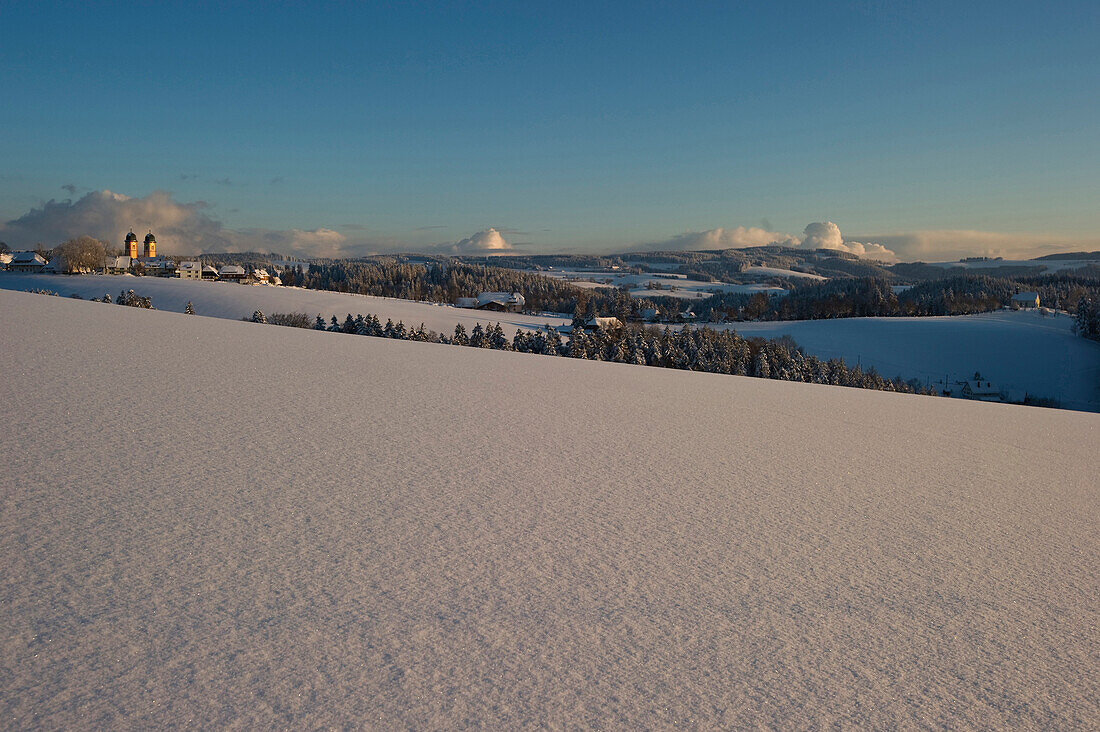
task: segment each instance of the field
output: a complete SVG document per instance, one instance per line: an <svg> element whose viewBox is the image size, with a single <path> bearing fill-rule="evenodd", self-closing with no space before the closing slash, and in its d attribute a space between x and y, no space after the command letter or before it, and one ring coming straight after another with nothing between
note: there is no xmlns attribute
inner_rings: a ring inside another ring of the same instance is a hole
<svg viewBox="0 0 1100 732"><path fill-rule="evenodd" d="M1099 475L1100 416L323 333L0 291L0 416L6 428L0 487L0 717L9 728L438 728L873 727L1095 728L1100 724Z"/></svg>
<svg viewBox="0 0 1100 732"><path fill-rule="evenodd" d="M225 282L206 282L167 278L98 275L74 276L0 272L0 289L19 290L46 289L64 296L77 294L88 300L109 293L114 300L120 291L132 289L138 294L152 297L154 308L182 313L187 302L191 301L198 315L235 319L251 316L257 308L268 314L276 312L304 312L312 318L319 314L327 321L334 314L342 321L347 314L376 314L384 323L388 317L414 328L423 322L426 328L450 334L460 322L469 332L475 324L500 323L510 337L516 328L537 329L547 324L560 325L570 321L559 316L537 316L460 309L451 305L323 291L271 286L251 286Z"/></svg>
<svg viewBox="0 0 1100 732"><path fill-rule="evenodd" d="M1073 317L1044 315L1041 311L1002 311L966 316L906 318L858 318L826 320L730 324L741 335L771 338L789 334L806 352L822 358L842 358L851 365L873 366L885 377L900 375L936 385L942 392L945 376L949 384L972 377L976 371L1002 388L1039 397L1057 400L1066 408L1100 412L1100 344L1072 334Z"/></svg>

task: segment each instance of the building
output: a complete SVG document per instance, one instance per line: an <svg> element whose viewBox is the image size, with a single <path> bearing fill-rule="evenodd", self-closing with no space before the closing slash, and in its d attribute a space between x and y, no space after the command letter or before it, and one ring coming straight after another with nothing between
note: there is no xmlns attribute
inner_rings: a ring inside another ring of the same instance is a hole
<svg viewBox="0 0 1100 732"><path fill-rule="evenodd" d="M131 228L131 229L125 238L124 255L132 261L137 259L140 253L139 250L138 240L136 235Z"/></svg>
<svg viewBox="0 0 1100 732"><path fill-rule="evenodd" d="M0 269L6 269L8 265L12 259L12 255L9 253L3 252L5 253L0 253Z"/></svg>
<svg viewBox="0 0 1100 732"><path fill-rule="evenodd" d="M251 278L254 284L269 284L270 276L266 269L259 268L254 270L251 275Z"/></svg>
<svg viewBox="0 0 1100 732"><path fill-rule="evenodd" d="M1021 308L1038 308L1040 305L1040 298L1038 292L1023 292L1012 295L1011 302L1013 306Z"/></svg>
<svg viewBox="0 0 1100 732"><path fill-rule="evenodd" d="M975 374L976 378L963 382L960 393L963 398L985 401L993 401L997 402L1002 401L1001 391L989 381L981 379L979 374Z"/></svg>
<svg viewBox="0 0 1100 732"><path fill-rule="evenodd" d="M12 255L12 258L8 265L8 270L19 272L26 272L41 273L47 264L47 260L35 252L17 252Z"/></svg>
<svg viewBox="0 0 1100 732"><path fill-rule="evenodd" d="M218 270L218 279L225 281L242 282L246 276L245 270L241 267L237 265L225 265Z"/></svg>
<svg viewBox="0 0 1100 732"><path fill-rule="evenodd" d="M122 274L128 272L131 268L134 260L129 256L119 256L117 257L109 257L106 261L106 267L107 273L115 275Z"/></svg>
<svg viewBox="0 0 1100 732"><path fill-rule="evenodd" d="M164 277L176 277L178 273L178 269L175 261L167 257L162 257L155 256L151 257L143 257L139 259L144 268L145 275Z"/></svg>
<svg viewBox="0 0 1100 732"><path fill-rule="evenodd" d="M187 261L180 263L178 270L179 274L179 278L183 279L198 280L202 279L202 267L201 262L193 261Z"/></svg>
<svg viewBox="0 0 1100 732"><path fill-rule="evenodd" d="M486 292L478 294L477 303L474 307L478 309L488 310L502 312L520 312L524 306L525 300L523 296L517 292L510 293L504 292Z"/></svg>
<svg viewBox="0 0 1100 732"><path fill-rule="evenodd" d="M218 270L210 265L205 265L201 271L201 279L207 281L214 281L218 279Z"/></svg>
<svg viewBox="0 0 1100 732"><path fill-rule="evenodd" d="M156 240L151 230L144 239L144 245L143 258L156 258Z"/></svg>
<svg viewBox="0 0 1100 732"><path fill-rule="evenodd" d="M623 323L616 317L595 317L588 320L585 324L585 330L591 332L597 331L610 332L620 331L623 327Z"/></svg>

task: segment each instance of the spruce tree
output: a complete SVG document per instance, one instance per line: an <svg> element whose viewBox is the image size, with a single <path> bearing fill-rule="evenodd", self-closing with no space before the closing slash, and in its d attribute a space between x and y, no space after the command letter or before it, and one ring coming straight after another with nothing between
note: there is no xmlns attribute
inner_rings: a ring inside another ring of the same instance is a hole
<svg viewBox="0 0 1100 732"><path fill-rule="evenodd" d="M187 301L184 312L185 314L194 315L194 311L193 306L191 301Z"/></svg>

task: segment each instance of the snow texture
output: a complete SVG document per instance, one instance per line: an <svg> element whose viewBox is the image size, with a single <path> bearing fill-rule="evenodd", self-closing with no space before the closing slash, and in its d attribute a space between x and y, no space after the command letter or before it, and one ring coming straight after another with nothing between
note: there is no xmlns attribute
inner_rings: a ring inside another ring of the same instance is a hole
<svg viewBox="0 0 1100 732"><path fill-rule="evenodd" d="M539 316L460 309L451 305L296 288L245 285L229 282L210 282L170 278L92 275L82 276L44 275L0 272L0 289L21 290L47 289L63 296L78 294L87 299L108 294L115 300L120 291L132 289L138 294L152 297L154 308L182 313L188 301L193 303L197 315L236 319L249 316L257 309L268 315L279 312L301 312L313 317L319 314L327 321L334 314L342 321L347 314L376 314L384 324L387 318L414 328L424 323L426 328L450 335L457 324L462 324L468 332L479 322L483 325L500 323L510 337L516 328L529 330L568 323L570 319L559 316Z"/></svg>
<svg viewBox="0 0 1100 732"><path fill-rule="evenodd" d="M1008 310L965 316L898 318L858 318L779 322L737 323L726 325L746 337L757 336L767 338L789 335L808 353L823 358L841 357L850 365L873 366L885 377L918 378L941 388L945 375L950 383L972 378L975 371L1002 388L1024 392L1037 397L1056 399L1066 408L1100 412L1100 344L1073 335L1073 318L1063 313L1057 316L1033 309L1017 311Z"/></svg>
<svg viewBox="0 0 1100 732"><path fill-rule="evenodd" d="M7 729L293 728L485 728L946 727L1095 729L1100 723L1098 415L591 362L317 332L0 291L0 408L5 434L0 489L0 718Z"/></svg>

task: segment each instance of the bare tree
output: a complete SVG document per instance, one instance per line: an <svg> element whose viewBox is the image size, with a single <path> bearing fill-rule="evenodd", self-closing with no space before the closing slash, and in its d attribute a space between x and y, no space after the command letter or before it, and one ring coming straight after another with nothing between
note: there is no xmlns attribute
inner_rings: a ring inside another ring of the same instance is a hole
<svg viewBox="0 0 1100 732"><path fill-rule="evenodd" d="M106 255L106 249L104 243L90 236L82 236L63 243L52 252L53 259L60 256L63 262L64 271L68 273L75 273L93 270L103 266Z"/></svg>

